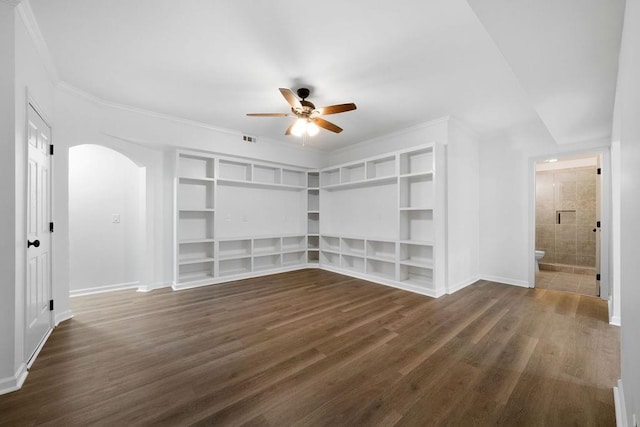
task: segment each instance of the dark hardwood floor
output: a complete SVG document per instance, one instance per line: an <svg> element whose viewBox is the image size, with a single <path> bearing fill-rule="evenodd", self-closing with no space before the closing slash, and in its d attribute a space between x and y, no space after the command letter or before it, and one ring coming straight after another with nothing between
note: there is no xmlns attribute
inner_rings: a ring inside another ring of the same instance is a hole
<svg viewBox="0 0 640 427"><path fill-rule="evenodd" d="M482 281L454 294L434 299L320 270L311 269L176 292L164 289L146 294L127 291L74 298L71 305L76 316L55 329L32 368L22 390L0 397L0 425L250 425L254 426L325 425L491 425L600 426L615 425L612 388L619 377L619 330L607 323L607 304L597 298L540 289L526 289Z"/></svg>

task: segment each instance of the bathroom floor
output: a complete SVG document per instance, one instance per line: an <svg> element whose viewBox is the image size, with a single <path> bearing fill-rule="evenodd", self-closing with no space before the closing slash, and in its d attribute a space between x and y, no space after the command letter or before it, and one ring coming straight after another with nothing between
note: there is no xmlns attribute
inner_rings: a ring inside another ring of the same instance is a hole
<svg viewBox="0 0 640 427"><path fill-rule="evenodd" d="M545 271L543 270L536 273L536 287L538 288L569 292L590 296L598 296L598 292L595 277L588 275L551 271Z"/></svg>

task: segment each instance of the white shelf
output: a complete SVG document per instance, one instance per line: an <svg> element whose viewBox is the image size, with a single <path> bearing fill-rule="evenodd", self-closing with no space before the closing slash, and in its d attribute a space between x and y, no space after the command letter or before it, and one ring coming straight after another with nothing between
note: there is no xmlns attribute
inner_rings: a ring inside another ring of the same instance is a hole
<svg viewBox="0 0 640 427"><path fill-rule="evenodd" d="M388 156L367 161L366 165L367 169L367 179L371 179L389 177L397 175L396 168L396 155Z"/></svg>
<svg viewBox="0 0 640 427"><path fill-rule="evenodd" d="M289 185L272 183L251 181L247 180L230 179L226 178L218 178L217 182L218 184L249 187L265 188L285 190L298 191L306 189L306 187L300 186L293 186Z"/></svg>
<svg viewBox="0 0 640 427"><path fill-rule="evenodd" d="M301 265L305 263L305 259L306 251L298 251L296 252L290 252L282 254L282 265L284 266Z"/></svg>
<svg viewBox="0 0 640 427"><path fill-rule="evenodd" d="M215 182L215 178L201 177L181 176L178 177L178 178L180 182L184 182L186 183L190 181L199 182Z"/></svg>
<svg viewBox="0 0 640 427"><path fill-rule="evenodd" d="M350 255L342 255L341 260L341 267L347 270L363 273L365 272L365 261L363 257L354 256Z"/></svg>
<svg viewBox="0 0 640 427"><path fill-rule="evenodd" d="M394 261L385 261L372 259L368 258L366 264L366 273L379 278L383 278L389 280L395 280L396 269Z"/></svg>
<svg viewBox="0 0 640 427"><path fill-rule="evenodd" d="M266 255L254 256L253 261L253 270L256 271L267 270L274 269L280 267L282 263L280 254L272 254L270 255Z"/></svg>
<svg viewBox="0 0 640 427"><path fill-rule="evenodd" d="M341 238L341 250L342 254L360 256L364 256L365 241L363 239Z"/></svg>
<svg viewBox="0 0 640 427"><path fill-rule="evenodd" d="M195 244L202 243L210 243L214 242L214 238L197 238L195 239L182 239L178 241L179 246L180 245Z"/></svg>
<svg viewBox="0 0 640 427"><path fill-rule="evenodd" d="M344 183L337 184L325 185L320 188L331 191L337 190L341 190L353 188L373 186L396 182L398 177L394 176L392 177L385 177L369 179Z"/></svg>
<svg viewBox="0 0 640 427"><path fill-rule="evenodd" d="M179 152L177 164L177 174L180 178L187 179L212 180L215 176L215 170L214 166L215 162L214 158L208 156L182 153Z"/></svg>
<svg viewBox="0 0 640 427"><path fill-rule="evenodd" d="M429 172L433 170L433 147L427 147L423 149L407 151L400 154L400 175L406 175Z"/></svg>
<svg viewBox="0 0 640 427"><path fill-rule="evenodd" d="M213 262L216 260L212 257L210 258L197 258L189 259L185 258L179 259L179 265L183 265L196 264Z"/></svg>

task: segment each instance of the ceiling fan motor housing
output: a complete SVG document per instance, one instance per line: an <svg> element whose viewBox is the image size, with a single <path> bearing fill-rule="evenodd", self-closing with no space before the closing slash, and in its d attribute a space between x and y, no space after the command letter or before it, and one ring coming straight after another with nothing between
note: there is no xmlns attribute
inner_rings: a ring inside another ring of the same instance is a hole
<svg viewBox="0 0 640 427"><path fill-rule="evenodd" d="M299 97L303 100L309 96L310 94L310 90L307 88L303 88L305 87L297 89L297 93Z"/></svg>

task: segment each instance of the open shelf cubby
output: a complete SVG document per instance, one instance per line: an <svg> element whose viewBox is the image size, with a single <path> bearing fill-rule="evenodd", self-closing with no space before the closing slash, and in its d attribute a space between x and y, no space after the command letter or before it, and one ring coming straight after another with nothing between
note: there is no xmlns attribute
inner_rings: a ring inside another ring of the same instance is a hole
<svg viewBox="0 0 640 427"><path fill-rule="evenodd" d="M281 250L280 244L282 240L279 238L255 238L253 245L253 255L256 256L263 254L270 254L279 253Z"/></svg>
<svg viewBox="0 0 640 427"><path fill-rule="evenodd" d="M305 236L290 236L282 238L282 252L303 251L306 249L305 240Z"/></svg>
<svg viewBox="0 0 640 427"><path fill-rule="evenodd" d="M336 237L327 236L323 236L321 237L321 241L320 248L323 250L327 250L337 252L341 251L340 250L340 238Z"/></svg>
<svg viewBox="0 0 640 427"><path fill-rule="evenodd" d="M244 239L242 240L231 240L219 241L218 252L218 256L221 258L232 258L249 257L251 254L251 239Z"/></svg>
<svg viewBox="0 0 640 427"><path fill-rule="evenodd" d="M433 289L433 270L430 268L420 267L408 265L400 265L400 281L405 283L427 289Z"/></svg>
<svg viewBox="0 0 640 427"><path fill-rule="evenodd" d="M198 243L184 243L179 245L178 264L187 264L196 263L200 261L212 261L214 258L214 246L212 242L202 242Z"/></svg>
<svg viewBox="0 0 640 427"><path fill-rule="evenodd" d="M320 207L319 200L319 190L308 190L308 211L315 212L319 211Z"/></svg>
<svg viewBox="0 0 640 427"><path fill-rule="evenodd" d="M296 170L282 169L282 183L285 185L300 187L305 187L305 172Z"/></svg>
<svg viewBox="0 0 640 427"><path fill-rule="evenodd" d="M307 253L307 262L310 263L318 263L319 261L319 251L317 250L308 250Z"/></svg>
<svg viewBox="0 0 640 427"><path fill-rule="evenodd" d="M180 211L178 217L178 232L179 240L212 239L214 238L214 212L198 211Z"/></svg>
<svg viewBox="0 0 640 427"><path fill-rule="evenodd" d="M328 186L340 184L340 168L323 171L321 174L321 186Z"/></svg>
<svg viewBox="0 0 640 427"><path fill-rule="evenodd" d="M228 276L248 273L251 272L251 258L237 258L233 259L219 260L219 276Z"/></svg>
<svg viewBox="0 0 640 427"><path fill-rule="evenodd" d="M341 178L340 183L347 183L364 180L365 178L365 163L356 163L358 164L348 165L341 168Z"/></svg>
<svg viewBox="0 0 640 427"><path fill-rule="evenodd" d="M271 184L281 184L281 169L279 168L268 166L258 165L254 165L253 170L253 181L255 182Z"/></svg>
<svg viewBox="0 0 640 427"><path fill-rule="evenodd" d="M344 254L364 256L364 240L360 239L346 238L341 238L341 252Z"/></svg>
<svg viewBox="0 0 640 427"><path fill-rule="evenodd" d="M204 157L184 154L180 154L178 157L178 177L201 179L215 179L215 171L214 166L215 162L213 158Z"/></svg>
<svg viewBox="0 0 640 427"><path fill-rule="evenodd" d="M209 210L214 209L214 181L204 181L187 178L180 178L178 184L178 194L177 201L179 210Z"/></svg>
<svg viewBox="0 0 640 427"><path fill-rule="evenodd" d="M364 258L356 256L346 255L342 255L341 267L345 269L361 273L365 273L365 263Z"/></svg>
<svg viewBox="0 0 640 427"><path fill-rule="evenodd" d="M225 160L219 160L219 178L224 179L243 181L251 181L252 177L251 170L251 164L247 163Z"/></svg>
<svg viewBox="0 0 640 427"><path fill-rule="evenodd" d="M366 165L366 178L369 179L388 177L396 175L396 159L395 155L381 158L368 161Z"/></svg>
<svg viewBox="0 0 640 427"><path fill-rule="evenodd" d="M300 252L283 253L282 258L282 265L285 266L304 264L305 262L305 251L298 251Z"/></svg>
<svg viewBox="0 0 640 427"><path fill-rule="evenodd" d="M253 261L253 270L256 271L274 269L280 267L282 263L280 254L271 254L273 255L254 256Z"/></svg>
<svg viewBox="0 0 640 427"><path fill-rule="evenodd" d="M395 280L396 271L396 267L394 262L386 261L379 260L367 259L366 266L366 273L373 276L389 280Z"/></svg>
<svg viewBox="0 0 640 427"><path fill-rule="evenodd" d="M434 202L433 179L433 175L429 174L424 175L410 176L400 178L400 208L432 208Z"/></svg>
<svg viewBox="0 0 640 427"><path fill-rule="evenodd" d="M319 249L319 236L308 236L308 246L307 244L308 249Z"/></svg>
<svg viewBox="0 0 640 427"><path fill-rule="evenodd" d="M406 241L425 242L429 242L433 241L434 234L433 219L433 210L412 210L408 211L400 211L400 240Z"/></svg>
<svg viewBox="0 0 640 427"><path fill-rule="evenodd" d="M318 234L319 232L319 214L317 213L308 213L308 234Z"/></svg>
<svg viewBox="0 0 640 427"><path fill-rule="evenodd" d="M428 245L411 244L403 243L400 246L400 263L402 264L427 267L432 267L433 263L433 247Z"/></svg>
<svg viewBox="0 0 640 427"><path fill-rule="evenodd" d="M374 258L380 260L384 260L394 262L396 255L396 246L395 242L384 241L368 240L367 243L366 254L367 252L367 258Z"/></svg>
<svg viewBox="0 0 640 427"><path fill-rule="evenodd" d="M320 263L326 265L335 267L339 267L340 265L340 255L336 253L331 252L321 251L320 256Z"/></svg>
<svg viewBox="0 0 640 427"><path fill-rule="evenodd" d="M182 283L186 282L210 279L214 278L214 262L202 262L200 263L193 263L189 264L179 265L178 270L178 282Z"/></svg>
<svg viewBox="0 0 640 427"><path fill-rule="evenodd" d="M320 181L319 172L308 172L307 175L307 187L310 188L319 188L320 185Z"/></svg>
<svg viewBox="0 0 640 427"><path fill-rule="evenodd" d="M400 154L400 175L414 174L419 173L431 172L433 168L433 149L429 147L429 148L406 152Z"/></svg>

